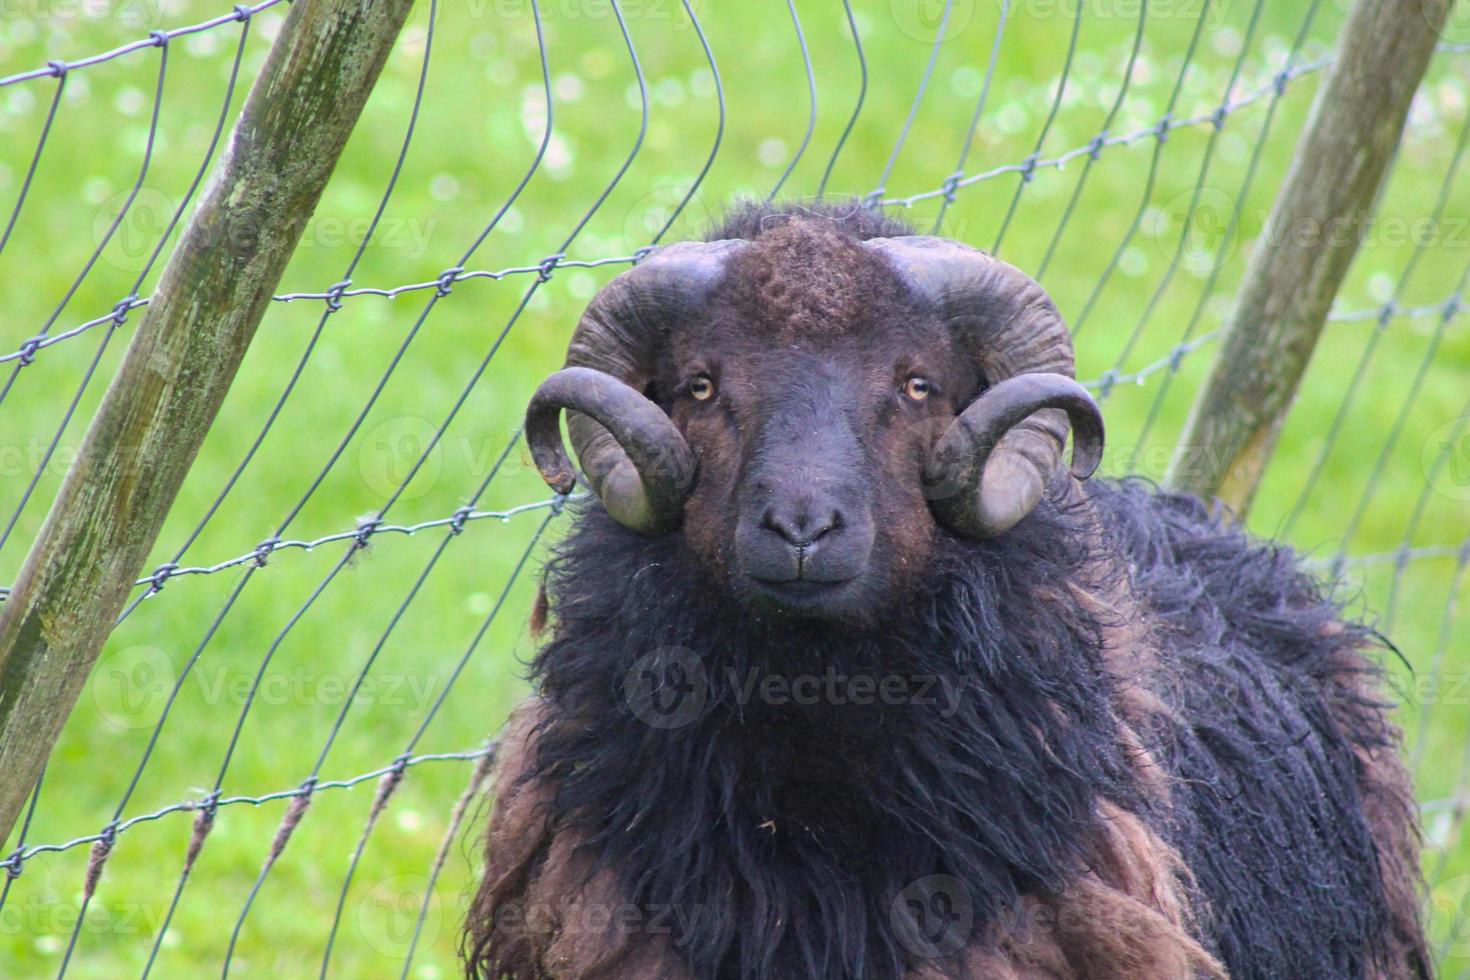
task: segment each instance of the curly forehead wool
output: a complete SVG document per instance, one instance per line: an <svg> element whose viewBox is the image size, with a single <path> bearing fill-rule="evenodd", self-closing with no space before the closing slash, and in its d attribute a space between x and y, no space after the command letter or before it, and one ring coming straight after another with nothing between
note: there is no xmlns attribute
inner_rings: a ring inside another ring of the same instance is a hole
<svg viewBox="0 0 1470 980"><path fill-rule="evenodd" d="M801 208L773 213L769 208L753 205L735 209L707 238L748 240L753 244L733 259L728 281L739 286L724 297L748 321L774 332L778 343L851 331L871 321L874 310L885 308L903 287L881 257L859 246L863 240L912 234L908 227L877 212L861 209L835 217Z"/></svg>
<svg viewBox="0 0 1470 980"><path fill-rule="evenodd" d="M867 314L899 288L895 276L877 255L861 247L858 239L829 222L788 222L776 225L755 240L754 246L733 261L731 279L740 283L750 321L777 331L782 342L830 332L845 332L867 322Z"/></svg>

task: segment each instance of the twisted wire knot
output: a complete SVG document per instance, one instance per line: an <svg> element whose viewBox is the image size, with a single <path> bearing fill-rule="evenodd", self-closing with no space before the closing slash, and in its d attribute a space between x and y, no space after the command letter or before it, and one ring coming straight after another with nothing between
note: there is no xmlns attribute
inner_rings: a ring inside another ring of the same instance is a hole
<svg viewBox="0 0 1470 980"><path fill-rule="evenodd" d="M19 362L21 366L28 366L34 362L35 355L41 348L45 338L38 335L25 341L19 348Z"/></svg>
<svg viewBox="0 0 1470 980"><path fill-rule="evenodd" d="M136 294L132 294L115 303L111 315L111 320L115 327L120 327L126 323L127 317L137 299Z"/></svg>
<svg viewBox="0 0 1470 980"><path fill-rule="evenodd" d="M1172 113L1166 113L1162 118L1157 126L1153 130L1156 140L1161 144L1166 143L1172 130L1172 123L1174 117Z"/></svg>
<svg viewBox="0 0 1470 980"><path fill-rule="evenodd" d="M436 278L436 296L442 298L449 295L455 282L464 271L463 266L455 266L445 270Z"/></svg>
<svg viewBox="0 0 1470 980"><path fill-rule="evenodd" d="M452 515L448 526L452 534L458 535L463 531L466 524L473 512L473 508L471 504L466 504L455 511Z"/></svg>
<svg viewBox="0 0 1470 980"><path fill-rule="evenodd" d="M538 263L538 282L545 283L549 281L558 265L566 256L564 252L559 252L548 256Z"/></svg>
<svg viewBox="0 0 1470 980"><path fill-rule="evenodd" d="M369 540L383 523L382 517L372 517L359 522L357 530L354 535L354 550L365 548L369 545Z"/></svg>
<svg viewBox="0 0 1470 980"><path fill-rule="evenodd" d="M959 187L959 182L963 177L963 171L956 171L945 178L944 182L941 186L941 192L946 203L951 205L956 202L956 193Z"/></svg>
<svg viewBox="0 0 1470 980"><path fill-rule="evenodd" d="M1022 183L1026 184L1030 183L1034 176L1036 171L1039 158L1039 153L1034 152L1023 160L1018 172L1020 175Z"/></svg>
<svg viewBox="0 0 1470 980"><path fill-rule="evenodd" d="M274 536L259 543L254 550L253 557L256 567L264 567L269 557L282 541L278 536Z"/></svg>
<svg viewBox="0 0 1470 980"><path fill-rule="evenodd" d="M170 562L159 566L148 578L150 584L149 591L150 595L161 592L166 582L180 567L176 562Z"/></svg>
<svg viewBox="0 0 1470 980"><path fill-rule="evenodd" d="M335 312L341 309L342 305L341 301L346 291L352 284L351 278L339 281L328 288L324 297L327 308L331 312Z"/></svg>

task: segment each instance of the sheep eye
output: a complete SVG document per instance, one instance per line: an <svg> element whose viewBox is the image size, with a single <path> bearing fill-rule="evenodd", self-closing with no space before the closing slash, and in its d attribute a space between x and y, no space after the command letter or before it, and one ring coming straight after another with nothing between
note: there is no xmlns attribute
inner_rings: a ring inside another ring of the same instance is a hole
<svg viewBox="0 0 1470 980"><path fill-rule="evenodd" d="M928 379L921 377L911 377L905 384L903 390L906 397L915 402L922 402L928 397L932 390L932 384Z"/></svg>
<svg viewBox="0 0 1470 980"><path fill-rule="evenodd" d="M689 383L688 389L691 396L700 401L705 401L712 397L715 391L713 380L707 375L701 374L695 376Z"/></svg>

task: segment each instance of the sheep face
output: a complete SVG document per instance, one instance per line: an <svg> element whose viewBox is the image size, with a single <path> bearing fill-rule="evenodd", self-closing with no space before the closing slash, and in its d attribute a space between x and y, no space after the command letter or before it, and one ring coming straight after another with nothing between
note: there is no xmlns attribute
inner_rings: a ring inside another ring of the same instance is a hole
<svg viewBox="0 0 1470 980"><path fill-rule="evenodd" d="M980 374L936 317L913 301L899 277L879 256L819 227L785 226L734 260L703 314L674 336L652 384L654 398L669 414L695 456L697 473L688 497L681 531L689 547L729 590L764 608L806 615L847 617L878 610L924 571L937 526L924 493L923 468L934 443L981 387Z"/></svg>
<svg viewBox="0 0 1470 980"><path fill-rule="evenodd" d="M1059 470L1068 423L1076 434L1073 476L1085 479L1101 456L1102 428L1095 404L1073 379L1069 333L1043 290L1019 271L974 249L939 238L864 237L830 221L792 218L743 238L669 246L612 282L590 304L570 343L567 367L544 382L527 411L527 438L542 476L563 493L577 480L561 441L559 411L569 408L568 427L588 483L615 520L647 534L677 533L718 583L742 599L770 610L810 617L871 618L905 595L930 567L935 534L982 538L1005 532L1028 514Z"/></svg>

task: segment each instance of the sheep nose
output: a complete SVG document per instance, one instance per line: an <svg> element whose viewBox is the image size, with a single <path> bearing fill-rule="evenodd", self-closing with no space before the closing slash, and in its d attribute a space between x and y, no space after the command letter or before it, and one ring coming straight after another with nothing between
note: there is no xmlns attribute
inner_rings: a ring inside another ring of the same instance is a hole
<svg viewBox="0 0 1470 980"><path fill-rule="evenodd" d="M807 548L825 535L841 526L841 514L835 508L803 507L798 510L786 511L776 508L768 509L762 517L762 526L780 535L787 543L796 548Z"/></svg>

